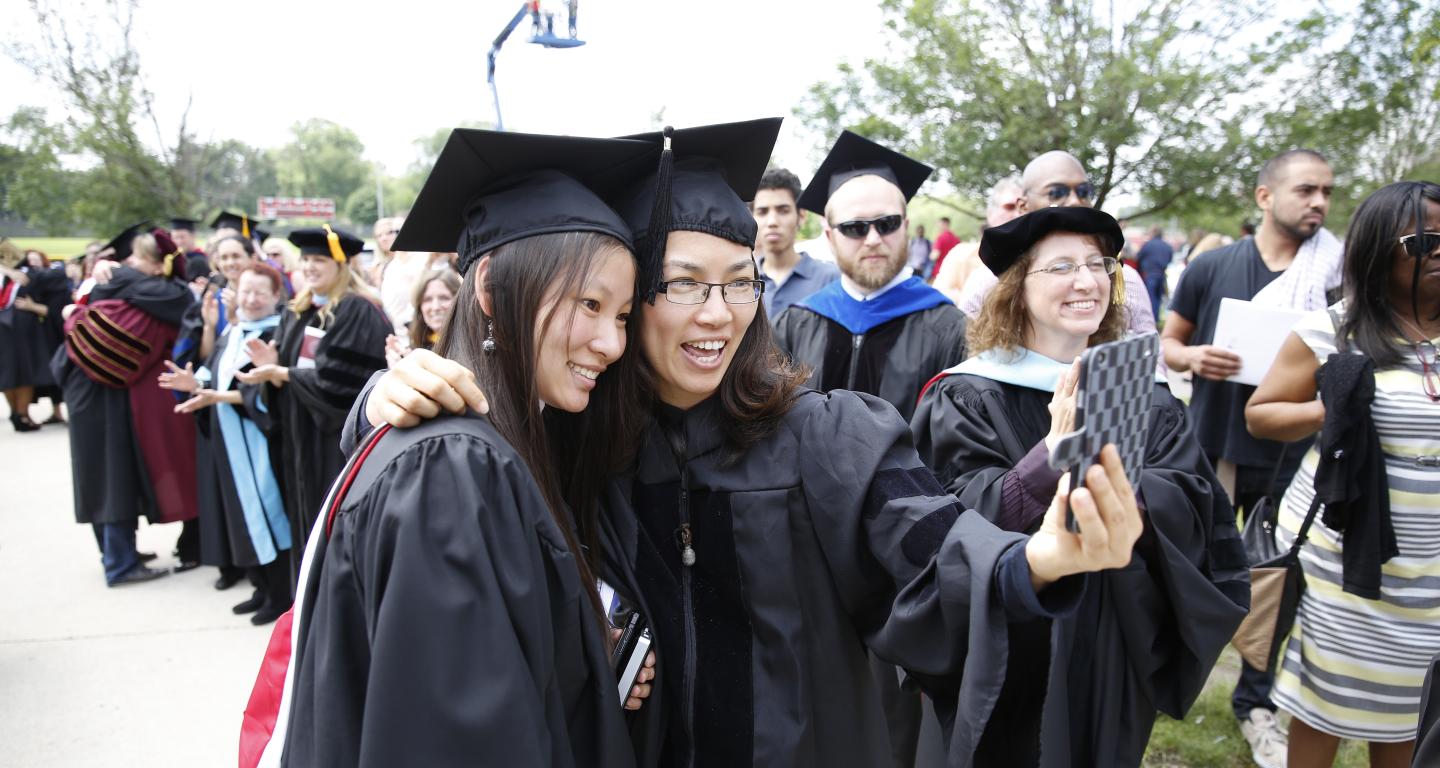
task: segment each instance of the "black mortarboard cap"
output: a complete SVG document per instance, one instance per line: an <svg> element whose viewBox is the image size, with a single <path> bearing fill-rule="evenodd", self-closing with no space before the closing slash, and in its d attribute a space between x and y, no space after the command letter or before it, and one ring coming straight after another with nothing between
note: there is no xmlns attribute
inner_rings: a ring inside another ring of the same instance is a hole
<svg viewBox="0 0 1440 768"><path fill-rule="evenodd" d="M364 249L365 245L363 240L345 231L334 229L326 225L319 228L307 228L297 229L291 232L288 240L298 248L301 256L312 255L328 256L341 263L345 263Z"/></svg>
<svg viewBox="0 0 1440 768"><path fill-rule="evenodd" d="M270 230L267 230L255 227L252 232L254 240L258 243L262 243L266 240L269 239L272 234Z"/></svg>
<svg viewBox="0 0 1440 768"><path fill-rule="evenodd" d="M114 254L110 258L118 261L122 261L131 255L133 242L136 237L149 231L152 224L147 220L131 225L113 238L102 248L102 252L107 249L114 249Z"/></svg>
<svg viewBox="0 0 1440 768"><path fill-rule="evenodd" d="M257 220L244 213L233 213L229 211L221 211L211 223L212 229L230 228L241 231L243 236L251 236L251 230Z"/></svg>
<svg viewBox="0 0 1440 768"><path fill-rule="evenodd" d="M662 152L656 170L617 197L615 206L635 234L643 300L652 300L660 278L666 236L673 231L698 231L753 248L758 229L747 203L753 199L768 162L783 119L767 118L755 120L665 131L624 137L643 140L663 149L668 140L670 152Z"/></svg>
<svg viewBox="0 0 1440 768"><path fill-rule="evenodd" d="M984 230L979 248L979 257L986 267L997 276L1007 270L1039 241L1048 235L1057 232L1098 235L1103 241L1102 250L1107 257L1118 253L1124 242L1123 233L1117 221L1105 212L1087 207L1074 206L1042 208L1020 216L1004 224Z"/></svg>
<svg viewBox="0 0 1440 768"><path fill-rule="evenodd" d="M171 219L171 231L187 231L194 232L197 222L193 219L179 217L175 217Z"/></svg>
<svg viewBox="0 0 1440 768"><path fill-rule="evenodd" d="M902 192L907 203L934 171L932 167L883 146L848 130L843 131L797 201L798 207L823 215L826 204L835 191L847 181L862 175L876 175L896 185Z"/></svg>
<svg viewBox="0 0 1440 768"><path fill-rule="evenodd" d="M509 242L539 234L580 231L602 232L630 246L632 233L623 221L601 198L652 167L659 148L642 141L512 133L473 129L454 129L392 246L397 251L459 252L458 268L462 275L479 256Z"/></svg>

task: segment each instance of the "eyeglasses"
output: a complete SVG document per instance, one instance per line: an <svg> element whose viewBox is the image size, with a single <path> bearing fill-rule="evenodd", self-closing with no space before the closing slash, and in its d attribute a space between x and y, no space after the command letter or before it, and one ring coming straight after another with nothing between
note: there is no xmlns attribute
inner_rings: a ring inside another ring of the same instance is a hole
<svg viewBox="0 0 1440 768"><path fill-rule="evenodd" d="M1083 266L1096 276L1102 275L1113 275L1119 264L1118 260L1112 257L1104 257L1086 262ZM1034 270L1026 273L1028 275L1039 273L1045 273L1062 278L1072 277L1081 266L1070 262L1061 261L1041 269Z"/></svg>
<svg viewBox="0 0 1440 768"><path fill-rule="evenodd" d="M869 219L858 219L846 221L835 225L835 229L839 230L843 236L853 239L863 239L867 237L872 225L879 235L883 237L891 234L898 230L903 222L903 215L893 214Z"/></svg>
<svg viewBox="0 0 1440 768"><path fill-rule="evenodd" d="M1089 201L1095 194L1095 186L1087 181L1074 186L1057 183L1049 185L1045 190L1046 197L1053 203L1060 203L1066 200L1073 193L1080 201Z"/></svg>
<svg viewBox="0 0 1440 768"><path fill-rule="evenodd" d="M660 282L658 292L665 294L667 301L677 304L688 305L696 305L706 303L712 288L719 287L724 301L729 304L746 304L756 302L763 292L764 284L759 280L738 280L725 283L708 283L685 279Z"/></svg>
<svg viewBox="0 0 1440 768"><path fill-rule="evenodd" d="M1411 258L1418 259L1423 257L1432 258L1440 251L1440 232L1425 231L1425 232L1408 234L1400 237L1397 241L1405 247Z"/></svg>

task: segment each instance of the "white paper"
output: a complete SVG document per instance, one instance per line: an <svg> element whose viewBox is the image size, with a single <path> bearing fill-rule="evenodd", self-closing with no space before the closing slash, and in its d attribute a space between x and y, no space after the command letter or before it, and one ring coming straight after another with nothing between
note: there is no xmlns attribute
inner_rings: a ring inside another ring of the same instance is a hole
<svg viewBox="0 0 1440 768"><path fill-rule="evenodd" d="M1299 311L1258 306L1251 302L1226 297L1221 300L1220 311L1212 343L1237 354L1241 360L1241 370L1226 380L1249 385L1258 385L1273 363L1290 331L1304 313Z"/></svg>

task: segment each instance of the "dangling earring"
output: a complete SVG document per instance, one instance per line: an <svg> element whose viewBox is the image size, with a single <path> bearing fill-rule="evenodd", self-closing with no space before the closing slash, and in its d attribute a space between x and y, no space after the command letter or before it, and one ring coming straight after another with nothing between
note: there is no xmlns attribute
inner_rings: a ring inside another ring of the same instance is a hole
<svg viewBox="0 0 1440 768"><path fill-rule="evenodd" d="M481 349L484 354L494 354L496 347L496 343L494 337L493 320L487 319L486 337L482 343Z"/></svg>

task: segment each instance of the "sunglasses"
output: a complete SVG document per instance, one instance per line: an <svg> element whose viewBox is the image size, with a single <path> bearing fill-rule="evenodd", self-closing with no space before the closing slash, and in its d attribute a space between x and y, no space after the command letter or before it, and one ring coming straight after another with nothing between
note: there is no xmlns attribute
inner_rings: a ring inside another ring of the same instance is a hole
<svg viewBox="0 0 1440 768"><path fill-rule="evenodd" d="M1427 232L1407 234L1399 238L1398 242L1405 247L1411 258L1418 259L1425 257L1434 257L1440 249L1440 232L1425 231Z"/></svg>
<svg viewBox="0 0 1440 768"><path fill-rule="evenodd" d="M867 237L871 227L882 237L892 234L900 228L903 222L903 215L893 214L869 219L858 219L846 221L835 225L836 229L847 238L856 239L863 239Z"/></svg>
<svg viewBox="0 0 1440 768"><path fill-rule="evenodd" d="M1094 185L1088 182L1083 182L1072 187L1067 185L1058 183L1049 185L1045 191L1047 198L1054 203L1064 202L1072 193L1081 201L1087 201L1091 199L1096 191Z"/></svg>

